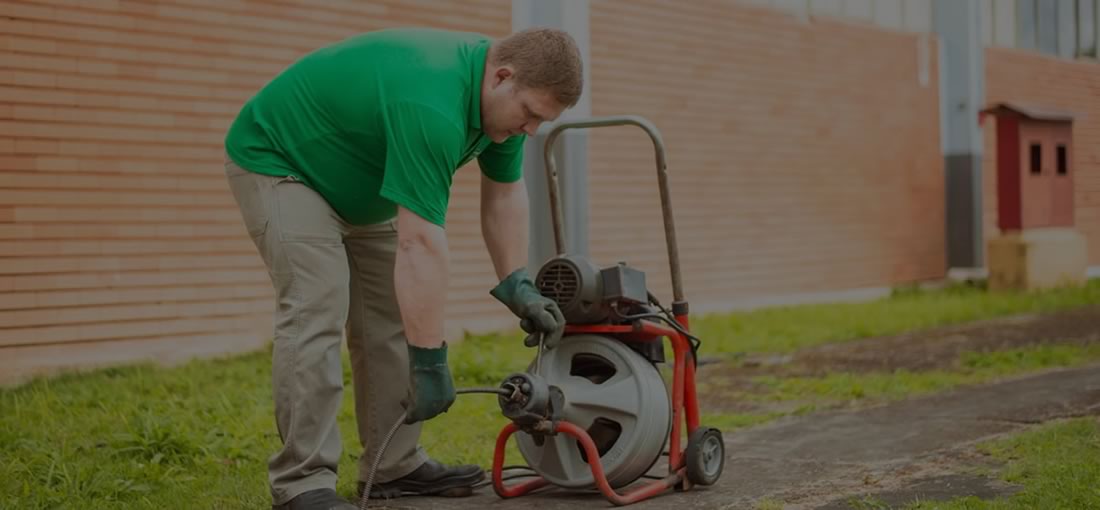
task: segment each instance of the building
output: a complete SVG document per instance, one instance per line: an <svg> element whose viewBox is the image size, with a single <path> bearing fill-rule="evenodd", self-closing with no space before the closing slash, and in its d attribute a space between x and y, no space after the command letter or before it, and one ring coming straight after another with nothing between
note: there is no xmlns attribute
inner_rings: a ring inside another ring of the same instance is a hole
<svg viewBox="0 0 1100 510"><path fill-rule="evenodd" d="M501 35L530 24L561 24L578 36L589 56L588 95L573 115L639 114L653 120L665 139L687 296L696 311L720 310L762 303L873 295L890 286L945 277L950 270L982 267L982 244L995 230L993 129L977 125L977 111L991 101L1021 101L1075 111L1076 221L1088 240L1090 264L1100 267L1100 68L1096 60L1098 8L1095 0L740 0L581 0L568 2L521 0L287 0L269 3L232 0L1 0L0 13L0 380L65 366L90 366L152 357L171 360L252 350L267 341L272 305L268 279L242 226L222 175L222 134L242 102L280 69L309 50L360 31L400 25L427 25ZM570 243L606 265L623 259L645 271L658 295L668 295L668 277L650 144L642 132L624 128L578 133L567 139L567 196L572 205ZM476 169L462 169L457 179L449 226L454 271L448 312L451 335L515 327L513 319L487 294L495 279L479 238ZM537 156L529 159L532 192L544 193ZM534 258L546 255L546 238L535 240Z"/></svg>

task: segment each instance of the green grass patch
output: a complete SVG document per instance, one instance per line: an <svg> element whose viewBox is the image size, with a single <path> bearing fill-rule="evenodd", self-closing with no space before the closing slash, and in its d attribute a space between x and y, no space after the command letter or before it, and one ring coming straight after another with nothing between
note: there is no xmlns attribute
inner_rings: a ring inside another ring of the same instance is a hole
<svg viewBox="0 0 1100 510"><path fill-rule="evenodd" d="M0 507L7 508L160 508L177 507L201 494L200 507L258 507L271 504L262 491L265 484L264 459L278 444L271 417L272 409L268 387L268 356L258 354L225 361L204 361L165 371L148 366L110 369L91 374L47 379L0 393L0 429L7 437L0 438Z"/></svg>
<svg viewBox="0 0 1100 510"><path fill-rule="evenodd" d="M197 361L169 369L143 365L38 380L16 388L0 389L0 508L38 509L43 508L263 508L271 503L267 492L266 461L279 445L271 400L269 351L230 359ZM695 318L692 325L705 342L703 354L790 350L799 347L1018 312L1049 310L1100 301L1100 284L1095 282L1084 288L1035 294L989 295L976 290L956 289L940 292L907 292L873 303L782 308ZM472 395L460 398L449 412L425 425L423 444L431 455L446 462L473 462L488 467L497 433L505 423L492 396ZM524 370L534 352L522 346L521 334L471 336L452 348L452 369L458 386L496 385L510 372ZM349 383L339 417L344 451L339 468L341 493L352 493L358 448ZM704 422L727 430L775 419L776 413L755 415L711 415ZM974 359L974 370L994 371L1020 360ZM865 386L864 394L890 391L882 384ZM507 463L523 463L512 442ZM779 394L807 391L796 386L776 387ZM840 382L817 384L841 393ZM351 378L345 354L345 382Z"/></svg>
<svg viewBox="0 0 1100 510"><path fill-rule="evenodd" d="M784 506L781 501L769 498L765 498L755 503L754 510L783 510Z"/></svg>
<svg viewBox="0 0 1100 510"><path fill-rule="evenodd" d="M702 413L700 420L702 425L717 428L723 432L727 432L768 422L788 414L783 412L771 412L767 413Z"/></svg>
<svg viewBox="0 0 1100 510"><path fill-rule="evenodd" d="M936 291L910 289L897 291L890 297L866 303L838 303L770 308L737 313L705 315L691 320L693 332L702 339L706 354L769 353L783 353L817 345L898 333L1019 313L1047 312L1100 303L1100 279L1095 279L1082 286L1023 293L993 293L974 286L959 285Z"/></svg>
<svg viewBox="0 0 1100 510"><path fill-rule="evenodd" d="M1023 486L1023 490L1009 497L988 501L972 497L966 497L947 502L920 502L910 506L910 510L974 510L1073 509L1100 508L1100 421L1093 417L1046 424L1013 437L982 444L979 449L1006 463L1001 477L1006 481Z"/></svg>
<svg viewBox="0 0 1100 510"><path fill-rule="evenodd" d="M266 460L279 446L270 393L270 354L265 352L226 360L196 361L177 368L163 369L147 365L112 369L35 381L22 387L0 391L0 508L178 508L184 500L189 508L261 508L271 505L266 487ZM458 399L449 412L426 424L422 444L432 455L447 462L476 463L488 468L497 434L505 422L492 395L469 395ZM345 354L345 399L338 419L345 451L338 468L341 475L339 490L350 495L354 489L358 446L350 388L350 371ZM510 350L499 337L478 337L457 351L472 353L474 358ZM497 381L489 371L456 374L457 385L466 386ZM511 464L523 463L513 440L506 460ZM456 356L456 364L471 363L464 354ZM501 372L525 367L521 362L512 367L499 366ZM518 351L510 359L521 359Z"/></svg>
<svg viewBox="0 0 1100 510"><path fill-rule="evenodd" d="M1079 366L1100 359L1100 344L1083 345L1045 345L985 353L966 352L958 359L954 369L919 372L900 370L892 372L852 373L835 373L820 377L789 377L762 376L753 380L760 385L759 391L734 397L762 401L805 401L825 403L851 401L890 401L952 389L960 386L990 382L996 379L1030 373L1051 368Z"/></svg>

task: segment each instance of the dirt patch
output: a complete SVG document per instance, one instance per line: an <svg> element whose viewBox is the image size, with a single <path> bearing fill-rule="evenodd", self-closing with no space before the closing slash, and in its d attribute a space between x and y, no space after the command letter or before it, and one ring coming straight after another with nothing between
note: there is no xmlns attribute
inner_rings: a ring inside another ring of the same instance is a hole
<svg viewBox="0 0 1100 510"><path fill-rule="evenodd" d="M964 495L987 500L1011 496L1020 488L985 476L951 474L930 477L916 480L906 486L887 491L863 493L844 497L822 506L818 506L813 510L849 510L863 508L871 509L886 508L900 508L917 501L929 502L936 501L948 501Z"/></svg>
<svg viewBox="0 0 1100 510"><path fill-rule="evenodd" d="M888 337L879 337L847 343L826 345L798 352L792 361L800 375L815 375L838 371L857 372L907 370L924 371L951 367L961 354L968 351L987 352L1049 344L1086 344L1100 341L1100 305L1046 315L1025 315L940 328Z"/></svg>
<svg viewBox="0 0 1100 510"><path fill-rule="evenodd" d="M733 363L718 363L701 366L699 372L701 405L705 408L730 412L783 412L801 405L796 402L780 403L785 409L764 408L760 403L745 402L730 398L730 394L754 392L757 388L752 378L768 375L780 377L815 376L839 372L857 373L878 372L891 372L902 369L914 372L953 368L963 352L989 352L1051 344L1087 344L1100 342L1100 306L1090 306L1073 310L1053 313L1021 315L943 327L896 335L875 337L808 348L789 355L775 355L752 357Z"/></svg>
<svg viewBox="0 0 1100 510"><path fill-rule="evenodd" d="M811 510L840 510L902 508L918 501L928 502L949 501L962 496L971 496L986 500L1010 497L1021 490L1021 486L1005 482L989 474L980 474L979 470L992 473L1001 469L1001 465L968 448L963 448L933 455L886 469L867 467L870 472L860 483L845 483L839 480L823 484L819 491L799 495L797 490L787 497L785 502L792 508ZM822 499L828 503L821 504Z"/></svg>

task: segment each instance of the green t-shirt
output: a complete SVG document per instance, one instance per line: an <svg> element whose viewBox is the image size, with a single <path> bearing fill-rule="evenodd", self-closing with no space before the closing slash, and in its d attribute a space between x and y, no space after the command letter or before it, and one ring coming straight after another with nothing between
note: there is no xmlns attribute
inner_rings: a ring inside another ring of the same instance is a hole
<svg viewBox="0 0 1100 510"><path fill-rule="evenodd" d="M275 176L293 175L319 193L346 222L358 225L376 223L394 218L398 204L439 226L444 225L454 171L476 157L483 174L497 182L513 182L522 177L523 134L496 145L481 130L480 89L490 39L479 34L427 29L390 29L360 35L312 52L288 67L245 104L226 136L226 152L236 164L250 171Z"/></svg>

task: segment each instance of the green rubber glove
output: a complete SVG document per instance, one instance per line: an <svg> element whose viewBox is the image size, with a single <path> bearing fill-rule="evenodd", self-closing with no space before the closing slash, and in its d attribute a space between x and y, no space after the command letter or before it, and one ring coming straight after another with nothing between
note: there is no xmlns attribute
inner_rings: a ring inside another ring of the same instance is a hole
<svg viewBox="0 0 1100 510"><path fill-rule="evenodd" d="M410 385L409 394L404 403L406 411L405 424L411 424L430 419L448 410L456 398L456 393L447 360L447 346L445 342L440 348L425 348L409 345Z"/></svg>
<svg viewBox="0 0 1100 510"><path fill-rule="evenodd" d="M543 339L543 345L548 349L553 349L559 342L564 331L565 320L556 302L539 293L527 271L521 268L510 274L493 289L489 293L510 309L521 321L521 325L530 335L524 345L532 346L537 345L539 334Z"/></svg>

